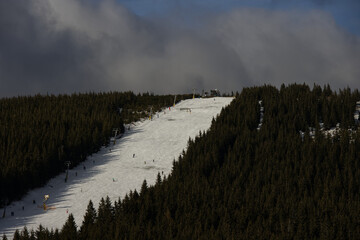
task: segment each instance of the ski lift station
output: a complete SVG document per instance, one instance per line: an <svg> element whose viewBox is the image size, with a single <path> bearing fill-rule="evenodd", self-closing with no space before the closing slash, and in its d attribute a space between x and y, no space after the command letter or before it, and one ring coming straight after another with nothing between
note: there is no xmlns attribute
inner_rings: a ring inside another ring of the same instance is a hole
<svg viewBox="0 0 360 240"><path fill-rule="evenodd" d="M208 92L204 92L203 90L202 97L220 97L221 95L219 90L217 89L212 89L211 91L210 89L210 93Z"/></svg>
<svg viewBox="0 0 360 240"><path fill-rule="evenodd" d="M210 94L212 97L219 96L220 96L220 91L217 89L212 89L214 90L210 90Z"/></svg>

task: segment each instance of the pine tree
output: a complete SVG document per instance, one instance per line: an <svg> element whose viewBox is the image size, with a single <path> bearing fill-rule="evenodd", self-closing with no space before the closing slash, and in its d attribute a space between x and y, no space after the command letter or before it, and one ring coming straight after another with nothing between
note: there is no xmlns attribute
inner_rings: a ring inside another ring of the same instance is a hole
<svg viewBox="0 0 360 240"><path fill-rule="evenodd" d="M141 187L140 194L146 194L144 193L146 192L148 188L147 183L147 182L144 178L144 180Z"/></svg>
<svg viewBox="0 0 360 240"><path fill-rule="evenodd" d="M88 239L91 234L91 229L93 228L97 218L97 214L95 209L91 200L90 200L85 214L84 219L81 226L79 235L80 239Z"/></svg>
<svg viewBox="0 0 360 240"><path fill-rule="evenodd" d="M22 239L23 240L30 240L30 236L27 228L26 225L21 233Z"/></svg>
<svg viewBox="0 0 360 240"><path fill-rule="evenodd" d="M156 182L156 184L159 184L157 185L161 184L162 180L160 173L161 172L158 172Z"/></svg>
<svg viewBox="0 0 360 240"><path fill-rule="evenodd" d="M35 233L36 232L32 229L30 233L30 240L36 240Z"/></svg>
<svg viewBox="0 0 360 240"><path fill-rule="evenodd" d="M96 227L97 231L94 234L93 238L96 239L111 239L113 234L114 234L112 228L113 230L114 218L114 211L109 197L107 195L106 199L102 198L100 201L98 211L98 217L96 223Z"/></svg>
<svg viewBox="0 0 360 240"><path fill-rule="evenodd" d="M61 240L61 236L58 229L56 229L53 235L53 240Z"/></svg>
<svg viewBox="0 0 360 240"><path fill-rule="evenodd" d="M61 232L61 238L65 240L77 240L77 229L74 218L72 214L69 214L69 216L66 222L63 226Z"/></svg>
<svg viewBox="0 0 360 240"><path fill-rule="evenodd" d="M18 229L17 229L14 234L13 240L21 240L21 237Z"/></svg>

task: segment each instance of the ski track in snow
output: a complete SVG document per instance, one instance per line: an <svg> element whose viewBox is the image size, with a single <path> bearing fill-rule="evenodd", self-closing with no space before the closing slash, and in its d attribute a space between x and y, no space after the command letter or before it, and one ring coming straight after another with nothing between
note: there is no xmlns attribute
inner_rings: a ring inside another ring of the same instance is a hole
<svg viewBox="0 0 360 240"><path fill-rule="evenodd" d="M109 147L104 147L98 152L88 157L85 161L69 171L69 180L65 183L65 172L52 179L43 187L32 190L21 200L13 203L6 208L6 218L0 218L0 237L5 233L11 240L16 229L22 230L25 225L30 230L37 229L40 224L44 227L61 229L69 214L73 213L77 227L81 225L89 200L92 200L96 209L101 198L109 196L112 202L124 197L131 190L139 190L145 178L149 186L155 183L158 172L166 176L171 172L173 159L177 160L182 151L186 149L189 137L194 138L201 131L207 130L210 126L212 118L219 114L222 108L229 104L234 98L217 97L212 98L183 100L174 107L168 108L159 113L159 119L155 113L152 121L148 120L132 124L130 130L125 132L122 138L117 139L115 146L111 143ZM45 194L50 195L47 205L56 209L45 211L37 206L42 203ZM191 112L179 109L190 108ZM5 209L0 209L1 217ZM32 204L34 199L37 204ZM15 216L10 216L13 211Z"/></svg>

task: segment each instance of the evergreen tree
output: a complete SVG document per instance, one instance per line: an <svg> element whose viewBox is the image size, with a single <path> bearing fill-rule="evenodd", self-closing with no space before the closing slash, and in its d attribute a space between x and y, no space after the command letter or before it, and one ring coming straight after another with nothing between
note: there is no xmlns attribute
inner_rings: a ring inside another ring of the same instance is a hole
<svg viewBox="0 0 360 240"><path fill-rule="evenodd" d="M19 230L17 229L14 234L13 240L21 240L21 238Z"/></svg>
<svg viewBox="0 0 360 240"><path fill-rule="evenodd" d="M90 200L85 214L84 219L81 226L79 235L80 239L89 239L89 238L91 235L91 231L94 226L95 223L97 218L97 214L95 209L91 200Z"/></svg>
<svg viewBox="0 0 360 240"><path fill-rule="evenodd" d="M77 229L74 218L72 214L69 214L69 216L67 220L63 226L61 232L61 239L68 240L77 240Z"/></svg>
<svg viewBox="0 0 360 240"><path fill-rule="evenodd" d="M30 235L26 226L25 226L22 232L21 233L21 239L24 240L30 240Z"/></svg>

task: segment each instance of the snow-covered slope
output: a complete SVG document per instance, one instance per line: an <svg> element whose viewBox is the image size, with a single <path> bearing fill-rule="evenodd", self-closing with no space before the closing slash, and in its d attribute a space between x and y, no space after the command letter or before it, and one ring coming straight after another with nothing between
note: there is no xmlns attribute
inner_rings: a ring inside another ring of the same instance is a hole
<svg viewBox="0 0 360 240"><path fill-rule="evenodd" d="M125 133L122 138L117 140L116 144L103 149L86 160L83 164L69 171L69 178L66 184L64 173L49 181L46 186L32 191L20 201L14 203L6 208L6 218L0 218L0 237L4 233L11 237L15 229L21 229L26 225L28 229L37 228L39 224L49 228L61 228L70 213L74 215L76 223L80 226L88 203L91 198L97 208L101 197L109 196L112 201L122 198L131 190L139 189L145 178L150 186L154 184L158 172L167 176L171 171L172 163L186 147L189 137L194 138L201 131L208 129L211 123L212 117L217 115L223 107L231 102L233 98L218 98L213 98L185 100L173 107L162 112L155 114L152 121L148 120L131 125L130 130ZM55 209L45 211L37 206L42 204L42 200L47 193L50 197L46 205ZM4 210L0 209L1 217ZM10 216L12 211L15 216Z"/></svg>

